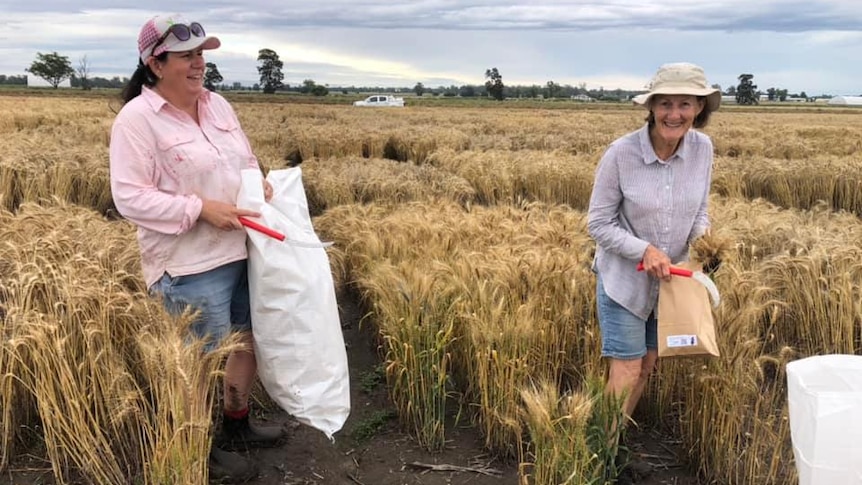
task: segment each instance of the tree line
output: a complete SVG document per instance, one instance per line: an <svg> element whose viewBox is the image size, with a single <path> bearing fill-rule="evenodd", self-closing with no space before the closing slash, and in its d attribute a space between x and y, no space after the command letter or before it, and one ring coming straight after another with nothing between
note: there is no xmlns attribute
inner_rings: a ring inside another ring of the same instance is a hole
<svg viewBox="0 0 862 485"><path fill-rule="evenodd" d="M411 89L418 97L427 94L448 97L487 97L499 100L510 98L573 98L585 100L608 101L626 100L644 91L622 90L587 89L585 82L575 86L548 81L544 85L508 86L504 84L502 75L496 66L485 70L485 83L480 85L454 85L429 88L419 81ZM223 78L214 62L206 62L203 85L209 90L252 90L270 94L286 91L292 91L317 96L326 96L330 91L329 87L308 79L293 87L284 83L283 64L275 50L266 48L258 50L257 69L260 82L248 87L236 82L230 85L222 84ZM107 79L90 75L91 63L85 54L74 68L68 57L55 53L37 53L37 57L26 71L43 79L56 89L64 81L69 79L72 87L86 90L94 88L122 88L130 78L117 76ZM771 87L764 92L757 89L753 74L743 73L738 76L738 84L727 89L723 94L735 97L737 103L743 105L757 105L764 93L769 101L783 101L790 97L809 98L805 93L790 95L787 89ZM350 87L339 88L345 94L352 92L400 92L408 88ZM27 76L10 76L0 75L0 84L27 85ZM721 90L719 85L712 86Z"/></svg>

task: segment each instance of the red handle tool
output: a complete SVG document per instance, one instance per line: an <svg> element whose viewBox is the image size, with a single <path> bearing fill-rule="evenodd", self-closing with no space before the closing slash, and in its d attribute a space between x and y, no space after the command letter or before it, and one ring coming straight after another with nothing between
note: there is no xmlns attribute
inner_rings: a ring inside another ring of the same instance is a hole
<svg viewBox="0 0 862 485"><path fill-rule="evenodd" d="M674 266L670 266L670 274L675 275L687 277L692 277L694 271ZM642 262L639 262L637 266L637 271L644 271L644 267Z"/></svg>
<svg viewBox="0 0 862 485"><path fill-rule="evenodd" d="M717 287L713 281L705 274L699 271L694 271L684 268L672 266L670 268L670 274L680 276L689 277L703 285L709 294L709 295L714 307L717 307L720 303L720 295ZM637 266L637 271L643 271L644 267L641 261Z"/></svg>
<svg viewBox="0 0 862 485"><path fill-rule="evenodd" d="M285 241L285 235L275 230L260 224L244 217L240 216L239 220L242 225L249 228L260 232L266 235L281 241Z"/></svg>

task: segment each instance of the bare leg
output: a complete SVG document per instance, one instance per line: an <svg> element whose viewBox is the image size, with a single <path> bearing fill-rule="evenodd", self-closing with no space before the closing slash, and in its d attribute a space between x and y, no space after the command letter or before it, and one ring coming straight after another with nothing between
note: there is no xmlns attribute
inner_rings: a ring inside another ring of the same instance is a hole
<svg viewBox="0 0 862 485"><path fill-rule="evenodd" d="M226 362L224 372L224 407L226 411L241 411L247 409L250 394L256 375L257 366L253 348L253 338L251 332L244 332L241 339L246 348L231 353Z"/></svg>
<svg viewBox="0 0 862 485"><path fill-rule="evenodd" d="M649 377L655 367L658 358L657 351L649 349L643 358L631 360L625 360L611 359L606 392L618 397L625 395L623 410L627 419L631 417L644 390ZM632 463L623 462L622 466L626 467L628 474L633 477L645 477L653 470L649 464L640 464L636 461ZM615 421L612 425L613 431L610 435L609 446L613 447L622 444L616 441L622 437L624 426Z"/></svg>
<svg viewBox="0 0 862 485"><path fill-rule="evenodd" d="M615 396L626 395L624 410L626 416L631 417L638 402L644 390L649 377L655 367L658 358L657 351L653 349L648 349L646 356L640 359L627 360L611 359L606 391Z"/></svg>
<svg viewBox="0 0 862 485"><path fill-rule="evenodd" d="M644 391L649 378L656 365L658 357L657 350L652 349L648 349L646 356L640 360L640 366L639 373L633 384L629 389L625 405L625 411L627 416L631 417Z"/></svg>

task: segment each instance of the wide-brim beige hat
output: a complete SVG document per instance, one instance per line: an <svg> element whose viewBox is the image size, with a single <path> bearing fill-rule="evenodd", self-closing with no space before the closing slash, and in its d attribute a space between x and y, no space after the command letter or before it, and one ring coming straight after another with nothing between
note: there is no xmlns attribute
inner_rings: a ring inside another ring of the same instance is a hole
<svg viewBox="0 0 862 485"><path fill-rule="evenodd" d="M703 69L699 66L689 63L669 63L661 66L651 81L648 92L634 97L633 102L648 108L650 98L655 94L676 95L685 95L704 96L711 111L719 110L721 99L721 91L708 85Z"/></svg>

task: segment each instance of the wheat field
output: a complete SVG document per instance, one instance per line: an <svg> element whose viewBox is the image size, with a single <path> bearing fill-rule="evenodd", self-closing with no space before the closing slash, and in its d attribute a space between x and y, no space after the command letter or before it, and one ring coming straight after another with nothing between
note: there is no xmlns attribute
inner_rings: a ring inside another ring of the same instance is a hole
<svg viewBox="0 0 862 485"><path fill-rule="evenodd" d="M595 314L595 279L589 267L595 247L586 232L586 210L596 164L610 141L642 125L644 112L621 104L590 110L521 108L490 104L461 107L410 106L402 110L367 110L337 105L234 103L265 172L301 160L307 195L318 233L335 243L329 254L337 286L361 299L380 338L389 392L402 424L430 451L444 446L447 416L460 412L481 431L488 451L519 460L523 484L605 483L607 459L591 434L597 419L615 419L599 388L605 372ZM141 483L206 484L206 455L219 353L203 361L182 334L190 316L173 320L147 294L141 280L133 227L118 215L111 204L107 151L116 102L97 98L0 96L0 130L5 146L0 161L0 469L7 467L36 427L59 484L73 475L91 483L122 483L121 477L134 477ZM794 109L782 111L730 108L717 112L706 129L717 149L710 210L714 230L727 244L725 261L715 278L724 298L715 315L722 357L663 360L637 414L638 421L664 429L680 441L692 467L706 483L793 485L797 480L789 434L785 366L791 360L822 353L862 353L862 163L862 111L847 109Z"/></svg>

